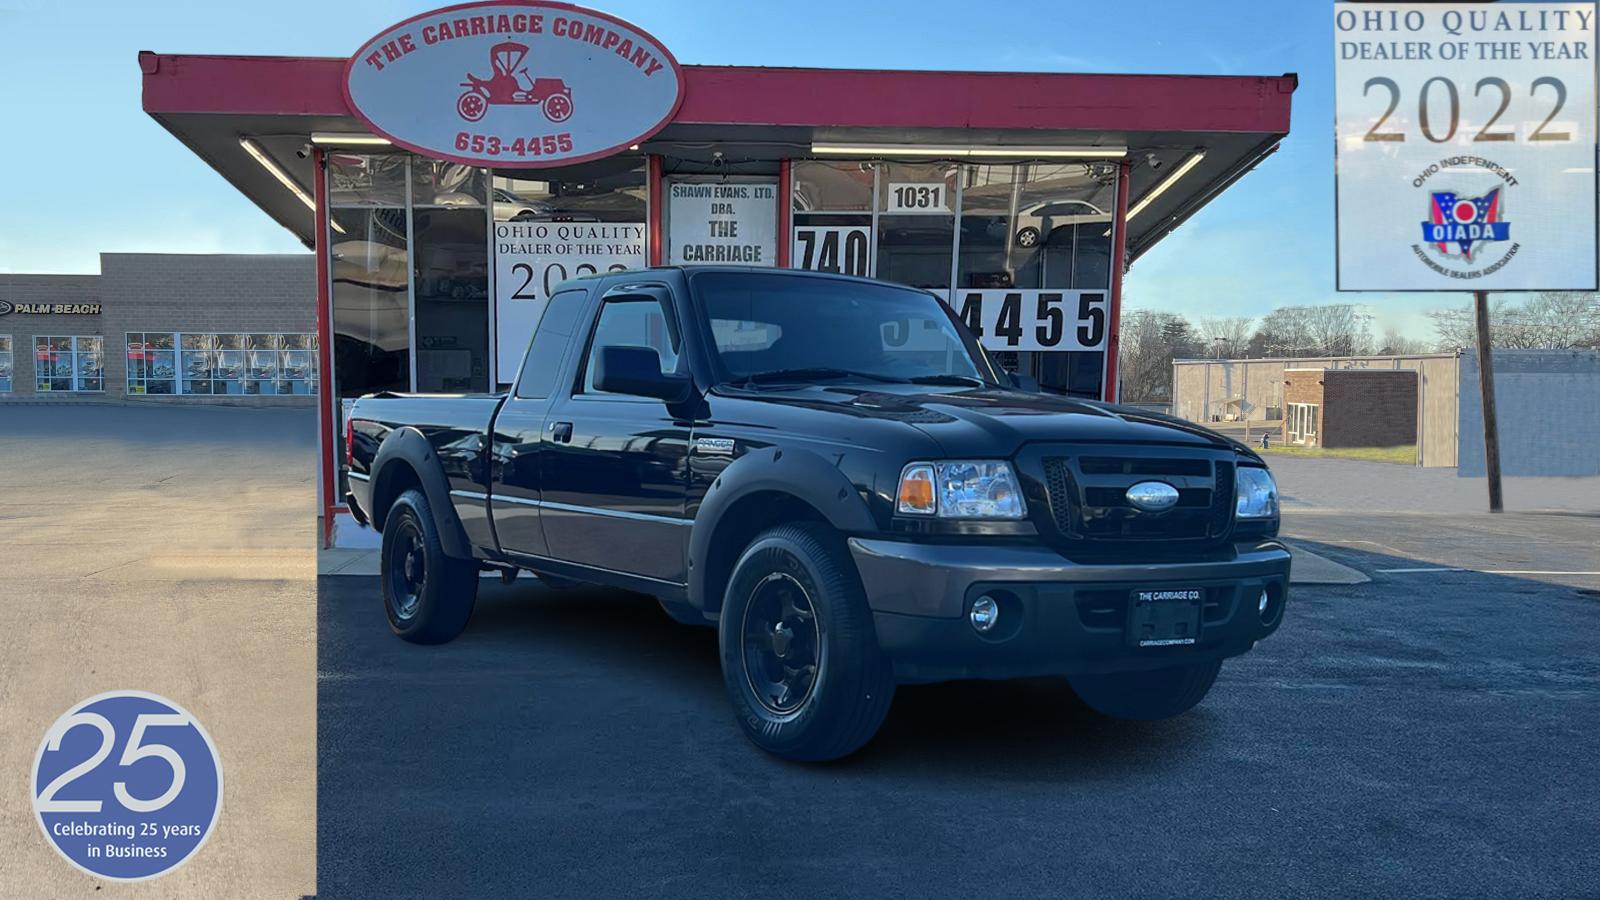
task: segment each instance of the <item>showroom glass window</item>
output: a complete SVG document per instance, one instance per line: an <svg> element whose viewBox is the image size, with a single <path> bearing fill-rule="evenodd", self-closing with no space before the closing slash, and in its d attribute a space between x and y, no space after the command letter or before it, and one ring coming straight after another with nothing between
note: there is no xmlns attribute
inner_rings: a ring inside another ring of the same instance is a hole
<svg viewBox="0 0 1600 900"><path fill-rule="evenodd" d="M380 390L404 391L411 390L408 225L406 199L409 188L407 156L400 154L363 154L330 151L326 157L330 217L328 241L334 366L339 397L355 397Z"/></svg>
<svg viewBox="0 0 1600 900"><path fill-rule="evenodd" d="M792 206L791 265L796 268L870 277L874 242L873 221L873 204L876 167L868 162L830 162L801 160L792 165Z"/></svg>
<svg viewBox="0 0 1600 900"><path fill-rule="evenodd" d="M1116 165L1103 162L1042 162L984 165L943 162L795 161L792 165L792 266L799 268L860 274L928 289L948 299L951 289L1104 290L1109 297ZM1001 351L990 348L1001 365L1037 378L1045 390L1087 397L1100 397L1105 354L1097 351ZM865 258L854 248L871 248Z"/></svg>
<svg viewBox="0 0 1600 900"><path fill-rule="evenodd" d="M583 165L538 171L500 170L492 179L493 218L497 222L645 223L647 219L646 170L642 156L619 156Z"/></svg>
<svg viewBox="0 0 1600 900"><path fill-rule="evenodd" d="M956 288L989 288L1110 290L1115 166L1101 162L1035 162L1022 164L964 166L962 171L960 233L956 271ZM1086 397L1100 397L1104 355L1098 351L1027 351L999 354L1003 364L1038 378L1044 389Z"/></svg>
<svg viewBox="0 0 1600 900"><path fill-rule="evenodd" d="M541 308L564 280L598 272L647 266L647 173L643 157L624 155L579 165L538 171L502 170L495 173L491 182L494 263L499 280L496 289L502 300L497 321L499 352L497 368L505 377L517 370L518 358L526 352ZM537 366L554 365L550 360L539 360Z"/></svg>
<svg viewBox="0 0 1600 900"><path fill-rule="evenodd" d="M310 334L257 333L240 336L246 345L246 376L244 393L254 395L305 395L316 393L315 349L317 336Z"/></svg>
<svg viewBox="0 0 1600 900"><path fill-rule="evenodd" d="M0 334L0 393L9 393L13 391L13 364L12 337L8 334Z"/></svg>
<svg viewBox="0 0 1600 900"><path fill-rule="evenodd" d="M422 392L468 392L489 390L490 351L488 222L485 204L487 178L484 169L414 156L411 160L413 298L415 314L415 390Z"/></svg>
<svg viewBox="0 0 1600 900"><path fill-rule="evenodd" d="M170 395L177 392L176 366L176 334L171 332L163 333L144 332L126 334L127 363L126 368L127 390L128 395Z"/></svg>
<svg viewBox="0 0 1600 900"><path fill-rule="evenodd" d="M103 342L100 336L35 336L35 389L39 392L100 392L104 391L103 370Z"/></svg>
<svg viewBox="0 0 1600 900"><path fill-rule="evenodd" d="M949 289L955 228L957 166L949 163L895 163L879 163L877 198L877 227L875 274L877 278L911 286L943 291Z"/></svg>
<svg viewBox="0 0 1600 900"><path fill-rule="evenodd" d="M303 333L215 333L145 332L127 334L127 382L129 395L181 394L187 396L226 395L307 395L316 393L316 335ZM182 375L174 379L175 365Z"/></svg>
<svg viewBox="0 0 1600 900"><path fill-rule="evenodd" d="M628 242L643 250L647 231L647 173L642 157L623 156L572 167L540 171L536 174L503 170L492 178L493 215L499 237L510 233L501 226L507 223L535 223L549 226L535 242L558 246L584 240L584 224L630 225L640 239ZM565 258L553 252L526 275L532 279L527 292L538 297L549 298L557 285L566 279L594 273L597 267L582 257ZM643 252L632 258L612 258L607 269L640 268L648 263Z"/></svg>

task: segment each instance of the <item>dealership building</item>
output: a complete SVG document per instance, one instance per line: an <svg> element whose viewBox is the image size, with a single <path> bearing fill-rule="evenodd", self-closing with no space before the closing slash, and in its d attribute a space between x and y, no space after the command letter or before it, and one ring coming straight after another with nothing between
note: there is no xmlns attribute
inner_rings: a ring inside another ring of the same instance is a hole
<svg viewBox="0 0 1600 900"><path fill-rule="evenodd" d="M108 399L191 404L221 403L261 406L308 406L315 402L319 380L315 306L315 263L310 254L274 255L102 253L99 274L0 274L0 403L28 401L89 402Z"/></svg>
<svg viewBox="0 0 1600 900"><path fill-rule="evenodd" d="M316 254L314 309L323 389L323 501L330 536L342 511L334 446L346 402L370 391L468 392L501 390L512 380L544 299L561 279L585 273L660 264L727 262L845 272L926 288L947 301L1003 363L1058 393L1115 400L1121 277L1127 266L1273 152L1289 129L1294 75L1256 77L901 71L685 65L641 29L599 12L555 3L476 3L423 14L388 28L345 59L139 54L145 111Z"/></svg>

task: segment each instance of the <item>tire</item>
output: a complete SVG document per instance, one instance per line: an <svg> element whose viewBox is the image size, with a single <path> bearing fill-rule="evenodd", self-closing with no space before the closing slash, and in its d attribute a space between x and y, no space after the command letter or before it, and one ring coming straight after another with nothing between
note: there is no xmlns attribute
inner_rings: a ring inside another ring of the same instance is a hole
<svg viewBox="0 0 1600 900"><path fill-rule="evenodd" d="M880 650L863 588L839 536L825 525L809 523L778 526L758 536L743 552L731 574L720 618L719 637L724 681L740 725L753 743L775 756L798 761L825 761L841 758L860 748L876 733L888 711L895 687L891 664Z"/></svg>
<svg viewBox="0 0 1600 900"><path fill-rule="evenodd" d="M1030 248L1037 245L1041 236L1040 229L1029 226L1018 231L1015 237L1017 245L1024 248Z"/></svg>
<svg viewBox="0 0 1600 900"><path fill-rule="evenodd" d="M404 491L389 509L382 534L380 582L387 618L394 633L406 641L422 644L436 644L450 641L462 633L472 613L478 588L478 568L475 562L446 555L427 498L418 488Z"/></svg>
<svg viewBox="0 0 1600 900"><path fill-rule="evenodd" d="M1088 706L1101 714L1120 719L1150 721L1172 718L1193 708L1208 694L1220 671L1221 660L1152 670L1105 674L1071 676L1069 680L1075 692Z"/></svg>

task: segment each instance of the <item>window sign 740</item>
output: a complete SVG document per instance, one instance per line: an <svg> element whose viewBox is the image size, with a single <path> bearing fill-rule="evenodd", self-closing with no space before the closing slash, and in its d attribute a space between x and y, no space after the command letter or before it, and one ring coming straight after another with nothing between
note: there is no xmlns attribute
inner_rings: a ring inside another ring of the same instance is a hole
<svg viewBox="0 0 1600 900"><path fill-rule="evenodd" d="M985 348L1000 351L1100 350L1104 348L1107 331L1107 292L1102 290L1001 289L966 289L953 292L952 307Z"/></svg>

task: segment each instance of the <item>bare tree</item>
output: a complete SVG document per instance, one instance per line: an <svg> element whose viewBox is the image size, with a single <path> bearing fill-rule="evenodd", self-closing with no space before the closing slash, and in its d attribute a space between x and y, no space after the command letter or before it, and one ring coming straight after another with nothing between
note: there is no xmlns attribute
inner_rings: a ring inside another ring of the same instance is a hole
<svg viewBox="0 0 1600 900"><path fill-rule="evenodd" d="M1196 329L1202 348L1212 353L1229 358L1243 358L1248 351L1250 339L1254 331L1255 319L1251 317L1208 317L1200 320Z"/></svg>
<svg viewBox="0 0 1600 900"><path fill-rule="evenodd" d="M1512 349L1545 349L1600 348L1600 295L1580 292L1541 292L1519 303L1500 295L1492 300L1490 310L1490 333L1494 347ZM1476 342L1476 327L1472 304L1466 306L1432 310L1428 313L1438 337L1437 346L1441 351L1474 346Z"/></svg>
<svg viewBox="0 0 1600 900"><path fill-rule="evenodd" d="M1153 310L1125 311L1120 334L1119 374L1124 402L1163 402L1171 399L1172 360L1199 355L1199 344L1189 323L1181 315Z"/></svg>
<svg viewBox="0 0 1600 900"><path fill-rule="evenodd" d="M1432 348L1428 342L1423 340L1404 336L1395 327L1391 326L1385 329L1383 336L1376 351L1377 355L1396 356L1415 355L1430 352Z"/></svg>
<svg viewBox="0 0 1600 900"><path fill-rule="evenodd" d="M1371 318L1359 306L1348 304L1330 304L1304 307L1310 335L1318 353L1335 356L1365 355L1372 351L1372 343L1369 329Z"/></svg>
<svg viewBox="0 0 1600 900"><path fill-rule="evenodd" d="M1291 357L1300 356L1344 356L1370 353L1373 345L1370 333L1371 316L1366 314L1361 307L1353 304L1330 304L1326 305L1278 307L1264 316L1249 342L1249 353L1253 356Z"/></svg>

